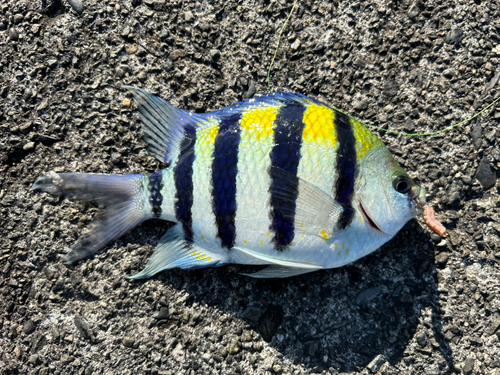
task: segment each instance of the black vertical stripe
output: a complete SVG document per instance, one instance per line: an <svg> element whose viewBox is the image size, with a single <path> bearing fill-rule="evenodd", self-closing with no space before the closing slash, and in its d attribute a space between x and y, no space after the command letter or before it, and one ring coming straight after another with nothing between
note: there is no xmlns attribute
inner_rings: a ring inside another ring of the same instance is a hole
<svg viewBox="0 0 500 375"><path fill-rule="evenodd" d="M163 186L162 179L162 171L149 174L148 178L149 182L150 198L150 202L152 206L153 217L158 218L161 216L162 211L161 204L162 206L163 197L161 193L161 190Z"/></svg>
<svg viewBox="0 0 500 375"><path fill-rule="evenodd" d="M347 115L335 111L335 126L337 134L337 142L338 146L336 160L337 177L336 186L336 194L335 199L343 206L344 210L339 220L338 225L340 229L345 229L351 222L355 214L352 204L352 200L354 192L354 185L358 172L357 158L355 145L356 141L351 122Z"/></svg>
<svg viewBox="0 0 500 375"><path fill-rule="evenodd" d="M302 135L304 127L303 119L303 115L306 109L303 105L296 102L288 102L285 106L281 108L275 121L274 138L275 145L270 153L271 163L271 168L278 168L295 177L296 183L291 184L283 179L279 174L271 172L270 201L271 209L270 214L272 222L270 228L274 235L273 240L276 250L282 251L291 243L294 237L294 226L293 217L296 207L296 200L298 196L298 184L297 171L301 155L300 152L302 141ZM296 190L291 193L289 198L285 199L277 193L285 183L290 185L289 189ZM284 215L285 212L291 213L291 215Z"/></svg>
<svg viewBox="0 0 500 375"><path fill-rule="evenodd" d="M189 242L193 240L192 221L193 187L193 165L195 158L194 148L196 140L196 130L194 126L188 125L185 130L185 135L181 143L180 151L177 164L174 168L174 179L176 191L175 215L177 220L182 223L184 234Z"/></svg>
<svg viewBox="0 0 500 375"><path fill-rule="evenodd" d="M229 116L223 117L219 126L219 130L214 143L214 148L212 168L212 205L218 233L216 234L221 240L222 247L230 249L234 246L236 235L235 222L236 208L236 184L238 153L238 148L240 141L240 131L239 122L241 118L241 113L237 113Z"/></svg>

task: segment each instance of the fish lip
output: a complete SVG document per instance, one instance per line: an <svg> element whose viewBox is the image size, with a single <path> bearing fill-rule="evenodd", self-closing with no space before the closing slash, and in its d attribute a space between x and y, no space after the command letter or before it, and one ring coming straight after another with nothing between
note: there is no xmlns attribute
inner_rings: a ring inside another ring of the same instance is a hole
<svg viewBox="0 0 500 375"><path fill-rule="evenodd" d="M381 233L386 233L382 231L376 223L367 212L363 205L361 201L360 200L359 204L362 214L363 215L365 219L373 229Z"/></svg>
<svg viewBox="0 0 500 375"><path fill-rule="evenodd" d="M417 185L416 185L414 186L413 186L408 196L409 196L410 200L415 204L418 209L423 209L423 208L426 204L426 194L425 189Z"/></svg>

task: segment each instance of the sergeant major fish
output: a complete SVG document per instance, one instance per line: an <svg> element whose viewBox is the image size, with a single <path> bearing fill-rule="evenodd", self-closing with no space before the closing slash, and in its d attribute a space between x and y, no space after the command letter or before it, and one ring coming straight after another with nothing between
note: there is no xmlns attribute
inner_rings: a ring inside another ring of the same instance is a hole
<svg viewBox="0 0 500 375"><path fill-rule="evenodd" d="M302 95L283 92L259 97L213 112L197 114L181 110L141 89L126 87L132 92L139 111L149 151L169 167L156 173L137 175L107 175L103 174L51 173L38 179L31 188L54 194L63 194L72 199L97 202L104 206L104 214L93 220L92 230L77 241L63 260L67 264L89 256L147 219L157 218L174 222L174 226L166 232L143 270L130 278L135 279L148 278L161 271L176 268L185 269L232 264L269 265L265 269L248 275L259 278L287 277L348 264L374 251L394 236L406 223L424 210L433 211L426 205L425 190L414 183L388 151L381 141L356 120L314 99Z"/></svg>

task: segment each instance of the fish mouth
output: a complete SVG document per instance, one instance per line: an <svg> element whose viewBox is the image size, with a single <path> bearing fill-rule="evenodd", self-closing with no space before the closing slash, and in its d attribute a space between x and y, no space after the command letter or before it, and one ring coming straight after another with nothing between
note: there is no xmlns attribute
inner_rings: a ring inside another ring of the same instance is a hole
<svg viewBox="0 0 500 375"><path fill-rule="evenodd" d="M408 196L415 204L418 209L423 209L423 208L426 204L426 194L425 189L416 185L412 187Z"/></svg>
<svg viewBox="0 0 500 375"><path fill-rule="evenodd" d="M378 231L382 233L384 233L377 225L373 219L369 216L367 212L363 206L361 202L359 202L359 205L364 216L366 220L367 220L371 227Z"/></svg>

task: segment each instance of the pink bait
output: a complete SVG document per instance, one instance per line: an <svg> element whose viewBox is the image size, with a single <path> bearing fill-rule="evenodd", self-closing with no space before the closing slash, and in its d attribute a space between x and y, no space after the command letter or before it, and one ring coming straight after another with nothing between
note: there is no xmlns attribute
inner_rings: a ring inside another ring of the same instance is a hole
<svg viewBox="0 0 500 375"><path fill-rule="evenodd" d="M446 228L435 218L434 211L431 206L427 205L423 205L423 214L424 220L427 225L431 230L437 234L442 237L446 234Z"/></svg>

